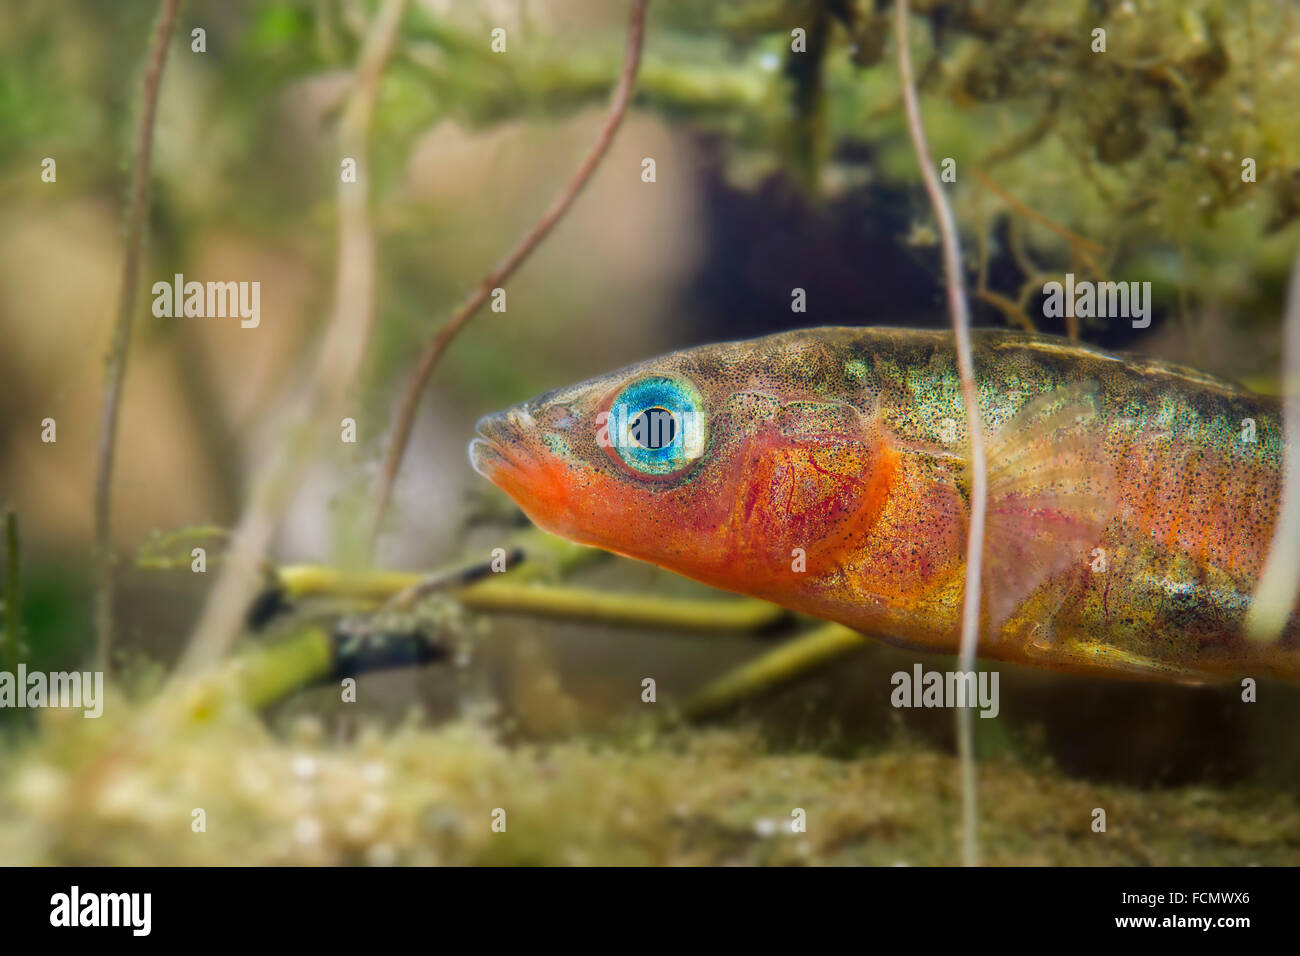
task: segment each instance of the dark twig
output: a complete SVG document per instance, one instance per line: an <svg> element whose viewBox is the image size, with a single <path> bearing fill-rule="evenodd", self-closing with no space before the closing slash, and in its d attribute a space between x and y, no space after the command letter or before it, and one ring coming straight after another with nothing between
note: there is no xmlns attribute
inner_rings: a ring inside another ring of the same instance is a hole
<svg viewBox="0 0 1300 956"><path fill-rule="evenodd" d="M136 301L140 261L147 210L154 123L163 70L180 0L163 0L155 27L143 87L141 110L137 127L132 189L128 217L126 248L121 279L119 302L109 354L99 436L95 493L96 557L96 607L97 659L101 668L108 669L114 621L110 505L116 436Z"/></svg>
<svg viewBox="0 0 1300 956"><path fill-rule="evenodd" d="M520 266L566 213L606 154L630 104L641 57L648 0L633 0L629 23L624 63L607 117L592 148L576 172L535 225L482 280L446 323L441 326L425 348L410 379L399 408L374 499L369 529L368 549L373 554L395 481L406 451L421 395L440 358L461 330L475 315L496 287L500 287Z"/></svg>
<svg viewBox="0 0 1300 956"><path fill-rule="evenodd" d="M1032 221L1036 222L1065 239L1069 244L1073 253L1096 275L1103 274L1093 256L1106 253L1105 247L1078 234L1018 200L994 181L984 172L977 168L973 171L977 180L1010 206L1017 213Z"/></svg>
<svg viewBox="0 0 1300 956"><path fill-rule="evenodd" d="M404 589L385 602L380 611L407 609L429 595L455 588L463 587L485 578L492 573L492 561L478 562L470 566L445 570L425 576L419 582ZM514 548L502 557L505 567L512 568L526 559L522 548Z"/></svg>

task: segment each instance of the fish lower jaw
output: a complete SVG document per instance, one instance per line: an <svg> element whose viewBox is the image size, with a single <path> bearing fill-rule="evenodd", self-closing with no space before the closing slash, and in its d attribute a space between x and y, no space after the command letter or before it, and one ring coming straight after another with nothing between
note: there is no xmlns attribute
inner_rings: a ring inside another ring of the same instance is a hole
<svg viewBox="0 0 1300 956"><path fill-rule="evenodd" d="M496 483L495 478L498 470L510 464L509 460L490 440L480 436L471 440L468 447L468 454L471 465L476 472L483 477Z"/></svg>

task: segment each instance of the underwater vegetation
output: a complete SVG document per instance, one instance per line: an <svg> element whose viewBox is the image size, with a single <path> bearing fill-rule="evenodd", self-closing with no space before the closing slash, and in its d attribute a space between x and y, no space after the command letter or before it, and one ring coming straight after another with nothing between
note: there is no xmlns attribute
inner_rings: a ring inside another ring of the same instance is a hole
<svg viewBox="0 0 1300 956"><path fill-rule="evenodd" d="M487 727L460 721L438 728L367 729L340 746L314 717L302 716L283 733L270 733L261 721L245 714L177 734L157 734L140 750L106 768L101 756L118 727L84 722L45 730L61 742L9 766L0 821L0 852L7 864L392 865L947 864L957 856L959 842L954 758L928 749L898 747L849 759L814 753L769 752L754 732L714 729L660 737L645 735L507 746ZM1264 788L1184 787L1157 791L1074 779L1047 765L1000 758L980 764L981 840L985 862L994 865L1115 865L1294 864L1300 851L1300 811L1291 795ZM1077 807L1106 806L1114 823L1105 840L1080 832ZM794 809L807 812L807 833L789 832ZM508 811L504 834L488 826L495 807ZM196 808L204 810L207 833L190 835Z"/></svg>

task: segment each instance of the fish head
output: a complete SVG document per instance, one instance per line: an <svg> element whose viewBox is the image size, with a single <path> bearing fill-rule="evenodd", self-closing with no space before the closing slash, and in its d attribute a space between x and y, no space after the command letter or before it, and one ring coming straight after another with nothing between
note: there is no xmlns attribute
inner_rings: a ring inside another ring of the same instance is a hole
<svg viewBox="0 0 1300 956"><path fill-rule="evenodd" d="M794 334L686 350L552 392L481 420L469 452L474 468L505 491L537 525L564 538L650 562L704 582L801 607L809 578L840 571L881 513L898 460L874 418L871 377L864 363L847 357L834 341Z"/></svg>

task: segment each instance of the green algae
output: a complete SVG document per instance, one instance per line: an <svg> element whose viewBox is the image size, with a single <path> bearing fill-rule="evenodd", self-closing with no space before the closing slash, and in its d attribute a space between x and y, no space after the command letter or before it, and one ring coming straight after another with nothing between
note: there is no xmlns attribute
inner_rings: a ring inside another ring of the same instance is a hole
<svg viewBox="0 0 1300 956"><path fill-rule="evenodd" d="M282 735L249 713L231 709L210 722L178 729L145 725L120 715L110 722L55 714L44 720L40 739L9 754L0 788L0 859L9 864L470 864L948 865L958 854L957 768L953 757L909 744L847 756L772 752L752 729L715 729L661 732L633 727L613 736L508 745L482 723L463 719L433 730L409 720L390 732L364 728L340 742L316 718L298 717ZM1202 785L1150 790L1070 778L1047 762L1001 756L980 763L980 842L988 865L1271 865L1300 863L1300 803L1295 794L1257 786L1209 787ZM1106 812L1106 832L1093 831L1095 809ZM793 832L797 810L803 810L806 832ZM504 810L505 832L492 829L497 810ZM204 811L204 831L195 832L196 809Z"/></svg>

